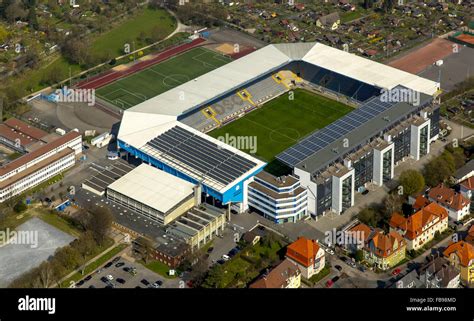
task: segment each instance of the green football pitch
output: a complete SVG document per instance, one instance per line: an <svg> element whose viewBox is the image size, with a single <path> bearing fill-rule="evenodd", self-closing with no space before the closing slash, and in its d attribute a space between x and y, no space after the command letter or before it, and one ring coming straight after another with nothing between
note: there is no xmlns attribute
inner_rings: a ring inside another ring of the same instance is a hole
<svg viewBox="0 0 474 321"><path fill-rule="evenodd" d="M164 92L221 66L231 61L231 59L225 56L204 48L195 48L191 50L124 78L118 80L106 86L97 89L96 93L98 97L122 109L127 109Z"/></svg>
<svg viewBox="0 0 474 321"><path fill-rule="evenodd" d="M260 158L268 162L274 161L275 156L296 143L301 139L316 129L320 129L324 127L353 110L353 108L344 104L316 94L300 89L296 89L280 96L267 103L262 107L235 121L223 127L210 132L209 135L215 138L220 138L230 140L233 136L236 142L241 137L255 136L257 140L255 155ZM250 151L247 147L251 148L254 146L236 146L240 149L246 152ZM293 100L291 100L291 93L293 93ZM252 141L249 139L241 141Z"/></svg>

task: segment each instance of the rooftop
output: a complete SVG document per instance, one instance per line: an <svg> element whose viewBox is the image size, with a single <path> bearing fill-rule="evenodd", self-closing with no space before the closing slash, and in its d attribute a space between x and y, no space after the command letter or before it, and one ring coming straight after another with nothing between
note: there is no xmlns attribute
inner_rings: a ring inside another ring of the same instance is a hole
<svg viewBox="0 0 474 321"><path fill-rule="evenodd" d="M286 255L289 258L306 267L307 267L314 263L314 260L317 254L320 249L320 247L317 241L308 239L304 237L300 237L298 240L288 245Z"/></svg>
<svg viewBox="0 0 474 321"><path fill-rule="evenodd" d="M470 204L469 200L467 200L464 196L450 188L440 184L430 190L428 194L430 198L452 209L458 210L462 210L466 206Z"/></svg>
<svg viewBox="0 0 474 321"><path fill-rule="evenodd" d="M194 185L177 177L146 164L141 164L108 186L108 188L127 196L139 202L166 214L185 199L191 196L193 192Z"/></svg>
<svg viewBox="0 0 474 321"><path fill-rule="evenodd" d="M289 260L285 259L268 273L264 275L254 282L248 287L253 288L286 288L288 284L288 279L297 276L300 272L298 266Z"/></svg>
<svg viewBox="0 0 474 321"><path fill-rule="evenodd" d="M474 264L474 246L464 241L461 241L451 244L444 250L443 254L445 257L449 257L452 255L456 255L459 259L460 264L465 267L466 267L470 266Z"/></svg>

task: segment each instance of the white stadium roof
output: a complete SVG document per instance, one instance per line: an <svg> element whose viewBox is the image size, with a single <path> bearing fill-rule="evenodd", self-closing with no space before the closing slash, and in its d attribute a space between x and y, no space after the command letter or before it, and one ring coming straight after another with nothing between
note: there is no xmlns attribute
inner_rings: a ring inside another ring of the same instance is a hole
<svg viewBox="0 0 474 321"><path fill-rule="evenodd" d="M113 190L161 212L166 213L174 207L193 194L193 184L153 167L145 164L142 164L137 167L107 187Z"/></svg>

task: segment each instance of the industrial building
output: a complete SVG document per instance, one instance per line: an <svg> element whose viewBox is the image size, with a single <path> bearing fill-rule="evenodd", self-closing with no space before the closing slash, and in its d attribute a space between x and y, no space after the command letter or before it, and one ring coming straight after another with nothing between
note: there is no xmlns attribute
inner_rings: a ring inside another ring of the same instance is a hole
<svg viewBox="0 0 474 321"><path fill-rule="evenodd" d="M166 225L197 204L196 200L194 196L194 185L186 181L164 172L145 164L141 164L108 186L106 195L109 200L133 211L145 217L162 225Z"/></svg>

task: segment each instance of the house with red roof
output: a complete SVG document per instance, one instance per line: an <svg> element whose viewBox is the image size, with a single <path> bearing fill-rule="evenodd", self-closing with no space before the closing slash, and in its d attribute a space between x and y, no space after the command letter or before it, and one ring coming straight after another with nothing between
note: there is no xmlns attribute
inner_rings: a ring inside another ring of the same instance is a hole
<svg viewBox="0 0 474 321"><path fill-rule="evenodd" d="M432 240L437 232L441 233L448 228L448 214L447 210L438 204L433 202L423 207L418 211L410 216L406 217L398 213L394 213L391 218L389 223L390 227L390 231L398 232L406 241L408 250L417 250L419 249Z"/></svg>
<svg viewBox="0 0 474 321"><path fill-rule="evenodd" d="M465 285L470 287L474 286L474 246L464 241L460 241L455 243L451 244L444 250L443 255L449 260L450 264L460 271L461 282Z"/></svg>
<svg viewBox="0 0 474 321"><path fill-rule="evenodd" d="M429 200L438 204L445 208L448 212L449 217L456 222L461 220L470 214L470 200L465 197L461 194L443 184L441 184L429 190L428 196Z"/></svg>
<svg viewBox="0 0 474 321"><path fill-rule="evenodd" d="M275 267L269 272L264 274L249 286L249 288L299 288L301 284L301 273L297 265L289 259L285 259L279 264Z"/></svg>
<svg viewBox="0 0 474 321"><path fill-rule="evenodd" d="M297 265L301 272L301 274L304 278L308 279L317 274L324 268L325 264L325 254L324 250L320 247L317 241L308 239L304 237L300 237L297 241L294 242L287 247L286 257Z"/></svg>
<svg viewBox="0 0 474 321"><path fill-rule="evenodd" d="M399 233L392 231L387 234L380 230L376 230L370 237L363 250L364 256L364 260L370 264L381 270L387 270L401 262L406 257L406 241Z"/></svg>

